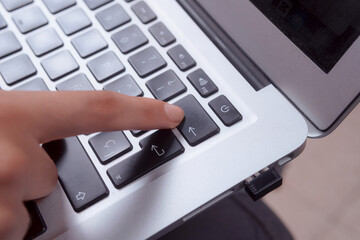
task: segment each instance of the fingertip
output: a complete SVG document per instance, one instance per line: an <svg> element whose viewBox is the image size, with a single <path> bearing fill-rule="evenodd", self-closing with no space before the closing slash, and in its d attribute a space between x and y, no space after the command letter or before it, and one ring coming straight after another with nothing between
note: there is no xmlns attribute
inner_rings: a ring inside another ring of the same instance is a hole
<svg viewBox="0 0 360 240"><path fill-rule="evenodd" d="M176 127L184 118L184 111L180 107L173 105L169 104L165 104L164 106L164 110L166 115L171 122L176 123Z"/></svg>

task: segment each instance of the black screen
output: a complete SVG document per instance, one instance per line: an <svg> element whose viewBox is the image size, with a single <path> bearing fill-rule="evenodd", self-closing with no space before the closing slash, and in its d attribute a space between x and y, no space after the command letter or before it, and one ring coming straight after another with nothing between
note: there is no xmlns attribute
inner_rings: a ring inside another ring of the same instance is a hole
<svg viewBox="0 0 360 240"><path fill-rule="evenodd" d="M360 20L360 0L249 0L300 49L320 68L327 74L332 69L359 36Z"/></svg>

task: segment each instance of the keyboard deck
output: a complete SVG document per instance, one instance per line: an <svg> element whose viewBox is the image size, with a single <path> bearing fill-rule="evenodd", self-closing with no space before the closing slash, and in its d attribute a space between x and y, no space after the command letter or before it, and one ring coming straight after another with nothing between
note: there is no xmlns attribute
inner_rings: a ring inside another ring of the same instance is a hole
<svg viewBox="0 0 360 240"><path fill-rule="evenodd" d="M62 91L103 90L113 91L132 96L143 96L150 93L154 98L169 102L177 97L175 104L183 108L185 113L185 119L177 129L189 145L184 147L172 130L160 130L149 133L139 130L97 133L86 136L92 153L91 155L77 136L45 144L44 147L57 165L60 183L75 211L80 212L108 196L110 186L106 186L93 161L98 161L105 166L111 163L106 172L117 191L156 168L180 155L190 146L194 147L219 133L220 128L197 99L202 98L207 99L210 107L225 126L230 127L242 119L241 115L203 69L199 67L195 57L190 54L176 37L145 1L133 0L82 0L86 7L79 6L80 1L70 0L0 0L3 6L0 10L0 72L5 90L45 91L52 90ZM141 149L136 151L133 145L133 139L137 140ZM186 74L187 78L178 77L177 70ZM45 72L47 77L40 77L39 72ZM197 90L189 94L189 87ZM5 20L3 12L10 16ZM97 158L91 159L92 154Z"/></svg>

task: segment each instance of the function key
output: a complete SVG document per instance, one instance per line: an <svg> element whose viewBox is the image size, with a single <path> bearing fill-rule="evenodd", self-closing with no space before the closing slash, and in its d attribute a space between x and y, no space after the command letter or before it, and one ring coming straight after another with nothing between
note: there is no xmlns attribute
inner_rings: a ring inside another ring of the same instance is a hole
<svg viewBox="0 0 360 240"><path fill-rule="evenodd" d="M120 50L121 52L125 54L130 52L148 43L148 39L146 37L141 31L138 26L134 25L132 25L112 35L112 39Z"/></svg>
<svg viewBox="0 0 360 240"><path fill-rule="evenodd" d="M90 70L98 82L103 82L125 71L125 67L124 66L115 54L114 52L110 51L90 61L87 65Z"/></svg>
<svg viewBox="0 0 360 240"><path fill-rule="evenodd" d="M131 19L129 16L125 11L119 4L116 4L100 12L95 15L98 20L103 27L106 31L110 31L131 21Z"/></svg>
<svg viewBox="0 0 360 240"><path fill-rule="evenodd" d="M92 137L89 141L90 146L92 147L98 158L102 164L106 164L132 150L132 145L122 131L118 132L104 132L99 134L94 137Z"/></svg>
<svg viewBox="0 0 360 240"><path fill-rule="evenodd" d="M7 11L12 11L16 9L20 8L33 2L33 0L1 0L1 1L3 5Z"/></svg>
<svg viewBox="0 0 360 240"><path fill-rule="evenodd" d="M140 141L140 145L142 148L142 150L133 155L110 168L107 172L108 175L116 188L121 188L170 160L183 153L184 152L184 148L175 136L171 130L160 130L156 132L145 138Z"/></svg>
<svg viewBox="0 0 360 240"><path fill-rule="evenodd" d="M238 112L238 111L224 95L221 95L216 98L209 103L209 105L216 114L224 124L224 125L229 127L230 126L243 119L242 115Z"/></svg>
<svg viewBox="0 0 360 240"><path fill-rule="evenodd" d="M22 49L22 47L19 42L15 36L13 32L7 31L8 32L4 32L0 33L0 59L5 57Z"/></svg>
<svg viewBox="0 0 360 240"><path fill-rule="evenodd" d="M75 33L88 27L92 25L92 24L90 20L83 10L79 8L72 10L72 11L58 17L56 20L65 34L69 36L70 35Z"/></svg>
<svg viewBox="0 0 360 240"><path fill-rule="evenodd" d="M79 54L82 58L86 58L108 47L107 43L98 30L94 29L82 34L71 41L73 45Z"/></svg>
<svg viewBox="0 0 360 240"><path fill-rule="evenodd" d="M102 6L108 3L114 1L112 0L84 0L84 1L88 7L92 10L93 10Z"/></svg>
<svg viewBox="0 0 360 240"><path fill-rule="evenodd" d="M36 78L26 83L21 85L21 86L14 88L15 91L47 91L49 90L42 78Z"/></svg>
<svg viewBox="0 0 360 240"><path fill-rule="evenodd" d="M64 50L64 51L59 52L45 59L41 62L41 64L51 80L55 81L79 69L79 66L71 54L68 50Z"/></svg>
<svg viewBox="0 0 360 240"><path fill-rule="evenodd" d="M185 116L183 122L177 127L186 140L189 144L189 145L193 146L197 145L216 134L220 131L219 127L216 124L195 98L193 95L189 95L173 104L180 107L184 110Z"/></svg>
<svg viewBox="0 0 360 240"><path fill-rule="evenodd" d="M185 49L182 45L177 45L169 50L168 53L168 54L170 57L175 63L181 71L186 71L190 69L195 66L196 66L196 62L195 61Z"/></svg>
<svg viewBox="0 0 360 240"><path fill-rule="evenodd" d="M76 0L43 0L44 3L50 12L53 14L57 13L70 7L76 5Z"/></svg>
<svg viewBox="0 0 360 240"><path fill-rule="evenodd" d="M7 27L7 24L5 20L1 14L0 15L0 30Z"/></svg>
<svg viewBox="0 0 360 240"><path fill-rule="evenodd" d="M89 91L94 90L94 88L91 84L86 76L86 75L81 73L61 83L56 86L56 89L60 91Z"/></svg>
<svg viewBox="0 0 360 240"><path fill-rule="evenodd" d="M167 64L158 51L153 47L149 47L145 49L132 56L128 60L139 76L144 78L165 67L166 67Z"/></svg>
<svg viewBox="0 0 360 240"><path fill-rule="evenodd" d="M150 33L153 35L153 36L162 47L165 47L175 42L176 40L174 36L162 22L159 22L149 28Z"/></svg>
<svg viewBox="0 0 360 240"><path fill-rule="evenodd" d="M186 91L186 87L185 86L175 73L174 71L170 70L169 70L150 80L146 83L146 85L154 96L156 97L154 98L164 101L168 101Z"/></svg>
<svg viewBox="0 0 360 240"><path fill-rule="evenodd" d="M35 34L28 38L27 37L27 41L34 54L39 57L52 51L63 46L63 42L62 41L54 29L50 28L50 29L45 30Z"/></svg>
<svg viewBox="0 0 360 240"><path fill-rule="evenodd" d="M36 74L38 72L37 71L30 59L27 55L23 54L15 57L6 61L0 64L0 73L3 78L8 85L11 85L24 79Z"/></svg>
<svg viewBox="0 0 360 240"><path fill-rule="evenodd" d="M16 25L21 32L25 34L47 24L49 22L48 21L43 13L39 7L32 7L17 13L13 16L13 19Z"/></svg>
<svg viewBox="0 0 360 240"><path fill-rule="evenodd" d="M217 92L218 91L218 87L215 84L202 69L199 69L189 74L188 77L187 77L190 82L199 93L202 97L207 97Z"/></svg>
<svg viewBox="0 0 360 240"><path fill-rule="evenodd" d="M104 90L113 91L130 96L143 96L143 92L132 77L131 75L127 74L119 79L114 81L111 83L105 86L104 85Z"/></svg>
<svg viewBox="0 0 360 240"><path fill-rule="evenodd" d="M141 2L138 2L132 6L132 9L142 23L146 24L150 22L155 20L157 17L150 7L143 1L139 1Z"/></svg>

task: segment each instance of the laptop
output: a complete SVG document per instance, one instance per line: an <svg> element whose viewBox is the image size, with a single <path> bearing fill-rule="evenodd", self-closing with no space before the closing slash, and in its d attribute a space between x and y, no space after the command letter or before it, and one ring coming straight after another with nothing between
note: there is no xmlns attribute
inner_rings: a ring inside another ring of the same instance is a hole
<svg viewBox="0 0 360 240"><path fill-rule="evenodd" d="M37 239L156 239L237 191L244 189L244 183L272 170L277 169L298 156L304 148L307 137L323 137L332 132L359 102L360 82L360 38L360 5L357 1L309 0L85 0L0 0L0 88L4 90L64 91L81 90L108 90L134 96L154 97L177 105L185 110L185 119L178 128L171 130L155 130L146 132L139 130L81 135L43 145L58 166L59 180L55 191L47 197L37 200L34 210L39 216L38 232L30 237Z"/></svg>

